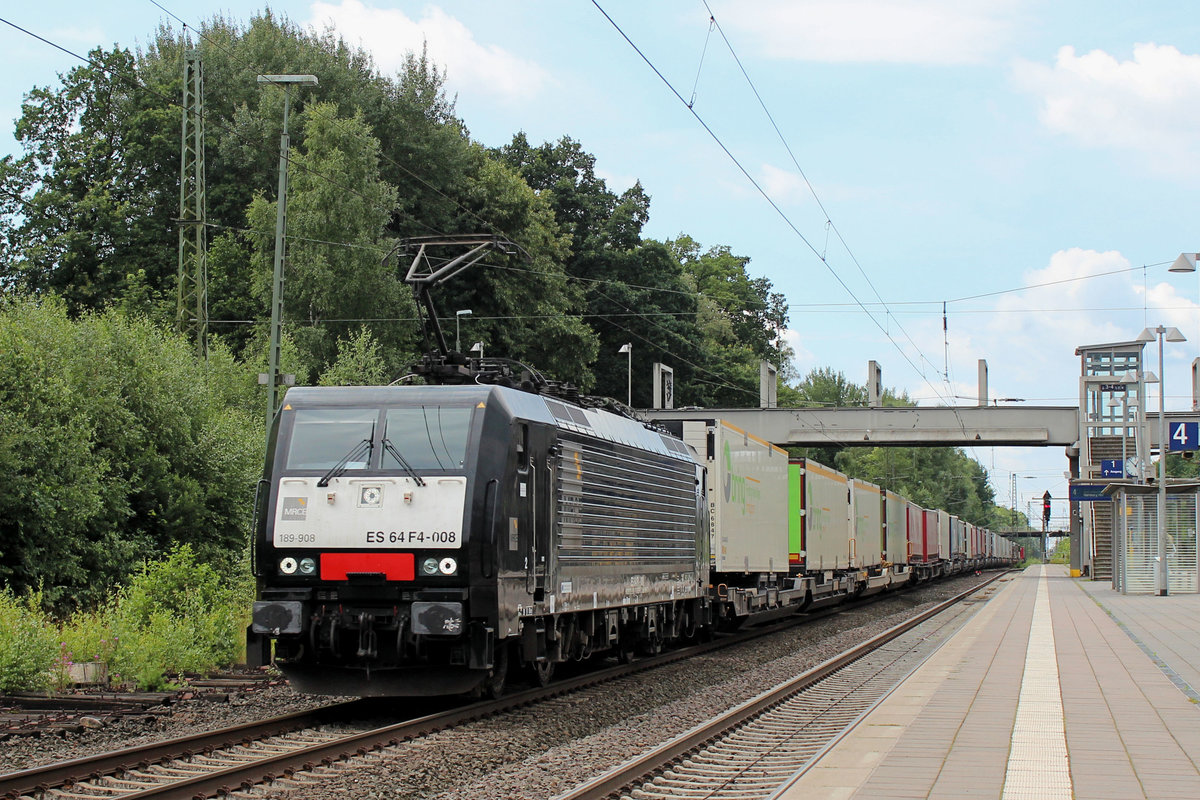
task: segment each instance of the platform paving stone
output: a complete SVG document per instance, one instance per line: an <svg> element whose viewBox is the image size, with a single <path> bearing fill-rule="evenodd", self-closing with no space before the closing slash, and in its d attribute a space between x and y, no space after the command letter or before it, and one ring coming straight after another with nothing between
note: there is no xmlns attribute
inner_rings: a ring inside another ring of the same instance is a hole
<svg viewBox="0 0 1200 800"><path fill-rule="evenodd" d="M1200 686L1200 595L1128 598L1094 582L1069 578L1064 566L1032 567L1007 582L954 637L817 761L772 796L778 800L988 797L1039 798L1054 794L1081 800L1175 800L1200 797L1200 707L1192 690ZM1065 734L1069 776L1039 763L1038 753L1011 765L1013 736L1038 588L1045 581L1062 706L1059 747Z"/></svg>

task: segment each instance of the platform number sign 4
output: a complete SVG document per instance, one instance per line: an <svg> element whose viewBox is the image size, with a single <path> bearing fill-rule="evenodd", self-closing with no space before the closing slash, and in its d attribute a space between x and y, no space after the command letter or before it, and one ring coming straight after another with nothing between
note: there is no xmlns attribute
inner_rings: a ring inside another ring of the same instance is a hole
<svg viewBox="0 0 1200 800"><path fill-rule="evenodd" d="M1200 450L1200 423L1194 422L1168 422L1168 448L1170 452L1193 451Z"/></svg>

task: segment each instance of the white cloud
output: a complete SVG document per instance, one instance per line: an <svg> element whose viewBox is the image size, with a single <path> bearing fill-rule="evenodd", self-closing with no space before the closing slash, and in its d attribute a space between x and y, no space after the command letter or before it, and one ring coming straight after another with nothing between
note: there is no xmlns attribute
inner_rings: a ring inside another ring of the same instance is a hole
<svg viewBox="0 0 1200 800"><path fill-rule="evenodd" d="M1014 13L1020 4L1014 0L978 0L968 3L957 0L769 0L749 6L728 7L730 14L717 16L724 27L738 29L757 38L760 52L771 58L802 61L940 64L965 64L986 62L1011 39Z"/></svg>
<svg viewBox="0 0 1200 800"><path fill-rule="evenodd" d="M1200 125L1200 55L1188 55L1169 45L1135 44L1132 60L1121 61L1101 49L1079 56L1072 46L1061 47L1053 66L1024 62L1017 63L1014 74L1019 85L1039 97L1041 103L1040 120L1052 131L1070 136L1086 146L1133 150L1149 155L1153 163L1164 171L1195 170L1189 163L1199 154L1194 133Z"/></svg>
<svg viewBox="0 0 1200 800"><path fill-rule="evenodd" d="M402 68L406 51L420 52L426 42L432 60L447 71L447 83L451 93L460 92L510 101L531 99L550 81L549 74L540 66L498 46L480 43L463 23L434 6L426 7L419 19L411 18L399 10L372 7L357 0L342 0L338 3L316 2L311 5L311 16L307 24L320 30L331 24L349 43L360 45L372 54L378 67L385 72L394 72Z"/></svg>
<svg viewBox="0 0 1200 800"><path fill-rule="evenodd" d="M778 203L792 203L809 197L809 191L803 177L795 171L783 170L768 164L763 164L759 178L759 183L767 194Z"/></svg>
<svg viewBox="0 0 1200 800"><path fill-rule="evenodd" d="M793 352L793 363L800 376L806 375L808 371L821 365L813 351L804 345L802 334L793 328L784 328L782 332L782 338L786 346L791 348Z"/></svg>

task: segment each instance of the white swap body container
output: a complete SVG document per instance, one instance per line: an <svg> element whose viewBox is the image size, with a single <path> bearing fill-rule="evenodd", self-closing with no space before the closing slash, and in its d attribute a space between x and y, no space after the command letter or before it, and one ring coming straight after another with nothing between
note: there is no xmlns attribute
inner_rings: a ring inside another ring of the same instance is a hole
<svg viewBox="0 0 1200 800"><path fill-rule="evenodd" d="M721 420L709 421L684 421L682 439L703 457L708 470L708 492L710 516L710 535L713 570L718 573L786 573L788 569L788 456L786 451Z"/></svg>
<svg viewBox="0 0 1200 800"><path fill-rule="evenodd" d="M884 516L886 528L884 558L885 563L894 563L905 564L908 559L908 515L909 501L894 492L884 490Z"/></svg>
<svg viewBox="0 0 1200 800"><path fill-rule="evenodd" d="M949 560L954 552L951 545L952 524L951 519L952 515L945 511L938 509L936 511L938 542L939 551L942 559Z"/></svg>
<svg viewBox="0 0 1200 800"><path fill-rule="evenodd" d="M951 557L957 559L966 557L966 523L956 516L950 515L951 546L950 551Z"/></svg>
<svg viewBox="0 0 1200 800"><path fill-rule="evenodd" d="M848 501L849 479L843 474L809 459L794 459L790 468L796 472L796 496L792 500L799 503L800 540L799 551L805 572L812 573L829 570L844 570L850 568L850 537L851 527Z"/></svg>
<svg viewBox="0 0 1200 800"><path fill-rule="evenodd" d="M852 479L849 481L851 508L850 514L853 521L853 536L851 542L852 567L876 567L882 564L885 547L884 538L882 497L880 487L862 480Z"/></svg>

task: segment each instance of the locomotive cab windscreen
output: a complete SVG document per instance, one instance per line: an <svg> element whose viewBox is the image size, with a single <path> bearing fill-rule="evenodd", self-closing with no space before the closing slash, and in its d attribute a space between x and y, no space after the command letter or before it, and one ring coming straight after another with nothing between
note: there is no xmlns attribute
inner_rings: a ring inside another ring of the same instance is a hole
<svg viewBox="0 0 1200 800"><path fill-rule="evenodd" d="M462 546L466 478L464 472L472 407L419 406L391 408L298 408L281 422L275 501L266 539L275 549L362 550L361 554L323 554L308 572L328 581L351 571L360 573L410 571L412 559L372 559L369 553L401 547L436 550L456 550ZM281 575L288 575L290 564L286 554L279 559Z"/></svg>

